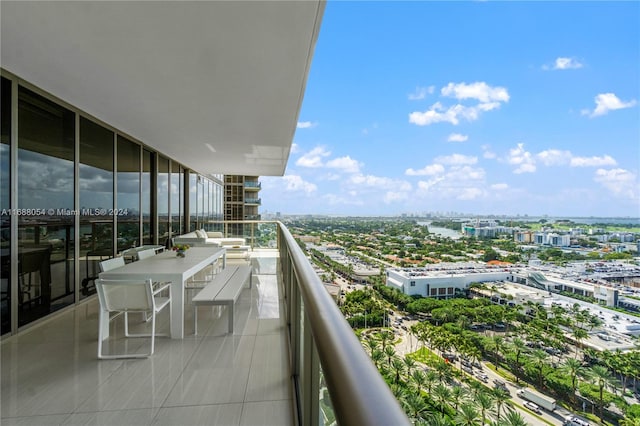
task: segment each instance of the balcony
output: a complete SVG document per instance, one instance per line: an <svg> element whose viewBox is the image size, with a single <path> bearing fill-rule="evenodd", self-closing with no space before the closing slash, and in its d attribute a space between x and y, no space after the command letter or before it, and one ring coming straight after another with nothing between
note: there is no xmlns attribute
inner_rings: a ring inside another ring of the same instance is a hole
<svg viewBox="0 0 640 426"><path fill-rule="evenodd" d="M404 425L409 421L314 272L304 254L285 227L275 222L246 222L245 231L251 242L251 262L254 273L254 287L244 290L235 310L236 332L226 334L226 311L215 309L200 309L197 336L193 336L193 311L187 306L185 340L161 338L156 340L156 352L150 359L101 361L96 358L98 323L98 305L94 297L1 342L2 424L157 424L312 425L337 423L343 425ZM122 336L122 324L116 321L112 334ZM167 328L168 317L160 317L159 331ZM129 350L145 343L129 339Z"/></svg>
<svg viewBox="0 0 640 426"><path fill-rule="evenodd" d="M261 182L255 181L245 181L244 184L244 189L247 191L259 191L261 188Z"/></svg>
<svg viewBox="0 0 640 426"><path fill-rule="evenodd" d="M244 200L244 204L247 205L260 205L261 203L261 199L259 198L245 198Z"/></svg>

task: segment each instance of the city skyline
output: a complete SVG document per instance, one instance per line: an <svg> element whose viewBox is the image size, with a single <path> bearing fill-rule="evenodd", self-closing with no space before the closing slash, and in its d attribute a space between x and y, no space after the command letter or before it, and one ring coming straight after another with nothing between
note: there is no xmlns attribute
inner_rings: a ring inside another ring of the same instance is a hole
<svg viewBox="0 0 640 426"><path fill-rule="evenodd" d="M485 214L582 217L640 217L640 110L640 33L637 25L640 9L638 2L405 2L328 2L311 68L285 176L262 178L262 210L286 214L393 215L431 211L452 211Z"/></svg>

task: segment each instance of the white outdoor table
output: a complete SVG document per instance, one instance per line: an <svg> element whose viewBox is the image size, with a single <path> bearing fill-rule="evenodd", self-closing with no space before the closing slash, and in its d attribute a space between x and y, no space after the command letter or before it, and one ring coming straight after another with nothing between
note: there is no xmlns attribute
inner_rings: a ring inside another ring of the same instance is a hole
<svg viewBox="0 0 640 426"><path fill-rule="evenodd" d="M172 338L182 339L184 335L184 287L185 281L221 257L223 261L223 267L226 267L226 248L217 247L193 247L187 250L184 258L177 257L175 252L170 250L136 262L129 263L124 266L99 274L99 278L108 280L149 279L160 282L171 282L170 290L171 296L170 318ZM109 336L108 321L102 321L105 326L104 334L105 338ZM99 315L109 315L101 309Z"/></svg>

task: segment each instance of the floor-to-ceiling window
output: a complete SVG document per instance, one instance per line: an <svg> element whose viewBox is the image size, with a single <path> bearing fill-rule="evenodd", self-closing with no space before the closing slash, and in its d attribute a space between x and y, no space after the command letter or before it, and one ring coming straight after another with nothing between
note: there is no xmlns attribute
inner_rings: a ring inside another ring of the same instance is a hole
<svg viewBox="0 0 640 426"><path fill-rule="evenodd" d="M18 203L16 207L21 213L18 218L18 324L23 325L75 302L74 252L75 214L74 195L75 113L21 86L18 95L18 154L17 165Z"/></svg>
<svg viewBox="0 0 640 426"><path fill-rule="evenodd" d="M117 251L120 252L129 248L141 245L140 224L140 185L141 163L141 146L121 136L118 136L117 149L117 208L114 213L116 217L117 225Z"/></svg>
<svg viewBox="0 0 640 426"><path fill-rule="evenodd" d="M114 132L83 117L80 117L79 148L79 174L78 178L80 214L79 247L79 277L81 281L81 290L80 297L83 298L96 292L94 282L99 272L98 261L113 257L114 222L112 213L114 200L113 193L114 179L113 175L114 157Z"/></svg>
<svg viewBox="0 0 640 426"><path fill-rule="evenodd" d="M158 234L158 240L160 244L165 244L169 236L169 172L170 162L168 158L162 156L158 156L157 190Z"/></svg>
<svg viewBox="0 0 640 426"><path fill-rule="evenodd" d="M143 148L142 155L143 161L141 179L141 204L142 230L143 234L142 236L143 244L154 244L154 237L155 221L152 215L152 174L153 170L152 163L153 153Z"/></svg>
<svg viewBox="0 0 640 426"><path fill-rule="evenodd" d="M3 77L0 84L0 180L0 209L3 213L0 217L0 258L1 262L0 281L0 334L5 334L11 330L11 264L10 260L11 254L11 235L10 224L11 220L10 207L10 192L11 182L10 178L11 114L11 81Z"/></svg>
<svg viewBox="0 0 640 426"><path fill-rule="evenodd" d="M183 224L183 206L184 202L183 177L184 172L182 166L176 162L171 162L170 189L170 202L171 230L172 236L174 236L182 234Z"/></svg>
<svg viewBox="0 0 640 426"><path fill-rule="evenodd" d="M196 173L190 172L189 175L189 213L188 211L190 221L189 224L189 231L195 231L197 224L197 187L198 177Z"/></svg>

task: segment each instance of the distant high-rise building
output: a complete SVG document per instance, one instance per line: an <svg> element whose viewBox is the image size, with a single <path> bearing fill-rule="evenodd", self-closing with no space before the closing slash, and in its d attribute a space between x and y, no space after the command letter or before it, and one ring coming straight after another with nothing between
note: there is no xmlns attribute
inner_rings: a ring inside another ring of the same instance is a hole
<svg viewBox="0 0 640 426"><path fill-rule="evenodd" d="M224 219L227 221L237 221L260 220L259 208L261 201L259 194L261 187L258 176L225 175L224 182L225 199L224 200ZM235 235L240 236L244 235L244 226L240 223L235 224L231 223L227 228L230 235Z"/></svg>

